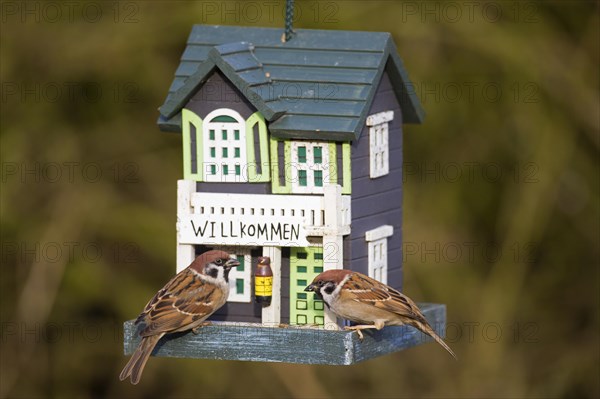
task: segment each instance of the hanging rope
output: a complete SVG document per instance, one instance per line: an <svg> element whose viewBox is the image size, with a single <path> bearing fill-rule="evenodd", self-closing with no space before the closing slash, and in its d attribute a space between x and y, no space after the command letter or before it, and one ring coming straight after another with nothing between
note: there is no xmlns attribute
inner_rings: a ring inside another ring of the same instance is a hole
<svg viewBox="0 0 600 399"><path fill-rule="evenodd" d="M286 3L285 27L285 33L283 38L283 42L287 42L292 38L294 33L293 28L294 5L294 0L287 0Z"/></svg>

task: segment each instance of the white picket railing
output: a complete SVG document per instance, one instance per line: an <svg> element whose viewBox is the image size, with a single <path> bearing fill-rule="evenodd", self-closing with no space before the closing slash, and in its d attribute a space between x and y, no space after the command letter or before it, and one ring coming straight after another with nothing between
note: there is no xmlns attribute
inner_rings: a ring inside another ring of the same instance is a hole
<svg viewBox="0 0 600 399"><path fill-rule="evenodd" d="M344 235L350 233L351 211L351 205L350 196L344 196L340 195L341 199L337 202L335 198L327 198L327 196L301 195L272 195L250 194L230 194L193 192L190 200L193 214L208 215L219 221L219 217L234 217L242 219L246 217L285 218L302 218L305 229L310 236L323 236L335 230ZM341 204L333 220L328 220L325 203L333 201Z"/></svg>

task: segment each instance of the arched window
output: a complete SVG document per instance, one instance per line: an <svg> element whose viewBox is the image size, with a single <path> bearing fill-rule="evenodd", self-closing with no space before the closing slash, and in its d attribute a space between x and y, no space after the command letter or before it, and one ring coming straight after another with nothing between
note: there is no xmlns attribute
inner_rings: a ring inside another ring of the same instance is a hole
<svg viewBox="0 0 600 399"><path fill-rule="evenodd" d="M203 163L205 182L248 182L245 121L237 112L230 109L221 108L211 112L207 115L203 124Z"/></svg>

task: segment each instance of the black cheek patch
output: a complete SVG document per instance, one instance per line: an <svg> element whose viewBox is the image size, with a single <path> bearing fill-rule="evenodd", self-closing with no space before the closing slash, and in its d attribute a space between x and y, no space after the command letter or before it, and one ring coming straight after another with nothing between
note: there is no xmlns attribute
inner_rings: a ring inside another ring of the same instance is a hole
<svg viewBox="0 0 600 399"><path fill-rule="evenodd" d="M335 291L335 287L336 288L334 284L328 283L324 288L325 293L328 293L326 294L330 295Z"/></svg>
<svg viewBox="0 0 600 399"><path fill-rule="evenodd" d="M207 270L207 275L211 277L216 279L218 277L218 273L219 273L218 269L214 267L211 268Z"/></svg>

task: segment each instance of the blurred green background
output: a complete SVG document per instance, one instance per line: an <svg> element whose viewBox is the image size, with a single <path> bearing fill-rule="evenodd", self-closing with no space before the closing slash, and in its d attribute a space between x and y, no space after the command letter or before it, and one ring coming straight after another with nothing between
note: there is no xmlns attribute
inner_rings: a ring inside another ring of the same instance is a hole
<svg viewBox="0 0 600 399"><path fill-rule="evenodd" d="M296 28L391 31L428 116L424 125L405 125L404 234L405 292L415 300L448 304L448 341L460 358L456 363L436 345L429 344L349 367L336 367L152 358L138 387L117 380L126 359L122 354L121 322L135 317L149 299L175 271L176 180L182 177L181 136L160 132L155 123L193 23L283 27L282 2L140 1L108 2L2 2L1 39L1 296L0 397L293 397L600 398L599 293L599 31L597 2L533 2L297 1Z"/></svg>

